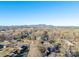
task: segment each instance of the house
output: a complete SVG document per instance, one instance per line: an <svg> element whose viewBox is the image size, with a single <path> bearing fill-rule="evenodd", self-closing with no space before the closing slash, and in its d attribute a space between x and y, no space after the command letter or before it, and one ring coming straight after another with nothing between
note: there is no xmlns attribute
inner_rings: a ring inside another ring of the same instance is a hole
<svg viewBox="0 0 79 59"><path fill-rule="evenodd" d="M0 44L0 51L2 51L2 50L4 47L5 46Z"/></svg>

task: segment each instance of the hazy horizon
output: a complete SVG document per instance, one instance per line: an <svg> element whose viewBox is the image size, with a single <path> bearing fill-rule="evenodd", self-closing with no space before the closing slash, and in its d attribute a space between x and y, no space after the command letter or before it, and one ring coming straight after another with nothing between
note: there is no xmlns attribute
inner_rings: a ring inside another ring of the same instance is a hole
<svg viewBox="0 0 79 59"><path fill-rule="evenodd" d="M0 26L4 26L19 25L34 25L43 24L57 26L79 26L79 2L77 1L75 2L74 0L73 2L71 1L66 2L68 1L61 2L63 1L58 2L60 1L53 1L47 2L48 1L44 2L46 1L41 2L43 1L38 2L40 1L36 2L35 1L33 2L34 1L27 2L29 1L24 2L26 1L22 2L23 1L17 2L10 2L12 1L8 2L10 1L5 2L7 1L3 2L4 1L0 2Z"/></svg>
<svg viewBox="0 0 79 59"><path fill-rule="evenodd" d="M67 26L67 25L64 26L60 25L56 25L44 24L28 24L30 25L26 24L24 25L0 25L1 26L29 26L33 25L33 26L37 25L41 25L52 26L63 27L79 27L79 25L75 26L77 25L71 25Z"/></svg>

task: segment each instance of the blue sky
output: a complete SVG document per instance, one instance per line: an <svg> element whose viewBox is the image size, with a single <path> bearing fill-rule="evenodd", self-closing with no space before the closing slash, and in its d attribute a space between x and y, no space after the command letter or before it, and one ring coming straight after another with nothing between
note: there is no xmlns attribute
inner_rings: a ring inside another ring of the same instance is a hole
<svg viewBox="0 0 79 59"><path fill-rule="evenodd" d="M45 24L49 25L62 26L79 26L79 2L60 2L62 1L58 2L52 2L54 1L50 2L24 2L20 1L22 2L0 2L0 25L28 25L32 24L30 25L35 24Z"/></svg>

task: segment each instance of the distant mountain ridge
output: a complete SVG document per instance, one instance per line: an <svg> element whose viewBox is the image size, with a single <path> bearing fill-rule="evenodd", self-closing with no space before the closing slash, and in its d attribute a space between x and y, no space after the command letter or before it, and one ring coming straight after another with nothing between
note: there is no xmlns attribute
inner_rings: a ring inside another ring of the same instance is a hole
<svg viewBox="0 0 79 59"><path fill-rule="evenodd" d="M43 24L39 24L37 25L19 25L7 26L0 26L0 31L3 30L3 31L11 29L24 28L79 28L79 26L56 26Z"/></svg>

